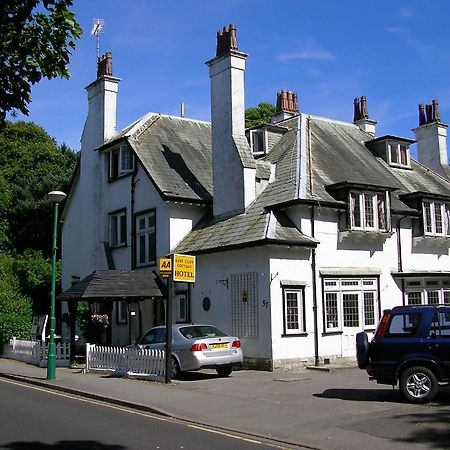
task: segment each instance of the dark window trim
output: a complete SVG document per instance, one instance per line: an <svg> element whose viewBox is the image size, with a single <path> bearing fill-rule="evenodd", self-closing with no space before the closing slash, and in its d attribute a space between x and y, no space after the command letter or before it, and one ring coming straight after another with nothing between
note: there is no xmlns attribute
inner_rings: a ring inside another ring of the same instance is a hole
<svg viewBox="0 0 450 450"><path fill-rule="evenodd" d="M149 208L135 212L133 218L134 234L133 238L134 240L133 244L134 248L134 258L132 262L132 269L138 269L146 267L157 267L157 253L158 255L157 248L157 208L155 207L153 208ZM138 255L137 249L137 245L138 229L136 225L136 220L138 216L145 215L150 213L154 211L155 223L154 227L155 229L155 263L149 263L137 265L137 261Z"/></svg>
<svg viewBox="0 0 450 450"><path fill-rule="evenodd" d="M306 332L300 332L302 333L290 334L284 334L286 333L281 334L282 339L283 338L300 337L304 337L308 336L308 333Z"/></svg>
<svg viewBox="0 0 450 450"><path fill-rule="evenodd" d="M119 304L123 302L125 303L125 307L127 310L128 313L128 306L127 302L123 300L119 300L118 302L117 300L116 315L116 324L123 325L128 323L128 314L125 315L125 320L121 320L120 318L119 311Z"/></svg>
<svg viewBox="0 0 450 450"><path fill-rule="evenodd" d="M343 332L338 330L334 331L326 332L326 316L325 293L326 293L324 283L325 278L328 279L356 278L360 279L369 278L377 278L377 289L376 289L378 300L378 321L382 317L380 282L380 274L374 274L366 275L362 274L356 275L328 275L320 274L321 281L322 297L322 336L337 334L342 334ZM342 327L342 323L338 325ZM364 329L364 323L363 326Z"/></svg>
<svg viewBox="0 0 450 450"><path fill-rule="evenodd" d="M109 247L113 250L119 248L127 247L128 245L128 218L127 209L128 208L125 207L112 211L108 213L108 243ZM125 227L126 225L125 234L125 242L118 245L112 245L111 242L111 218L113 215L117 215L121 213L124 212L125 214L125 222L126 220Z"/></svg>
<svg viewBox="0 0 450 450"><path fill-rule="evenodd" d="M303 335L306 331L306 316L305 293L305 285L294 285L292 286L282 285L282 296L283 318L283 331L282 336L288 336ZM291 291L300 291L302 297L301 301L302 311L302 323L304 331L300 331L297 333L287 333L286 326L286 290Z"/></svg>
<svg viewBox="0 0 450 450"><path fill-rule="evenodd" d="M322 332L322 336L326 336L341 335L343 334L343 331L332 331L330 332Z"/></svg>

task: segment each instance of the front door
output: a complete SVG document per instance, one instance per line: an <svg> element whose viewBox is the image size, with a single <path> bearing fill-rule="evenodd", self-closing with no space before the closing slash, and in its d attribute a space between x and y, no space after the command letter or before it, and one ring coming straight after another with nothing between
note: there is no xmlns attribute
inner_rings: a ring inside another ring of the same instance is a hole
<svg viewBox="0 0 450 450"><path fill-rule="evenodd" d="M357 292L346 293L342 292L342 307L343 339L342 356L347 357L356 356L356 335L362 328L362 315L360 298L361 294Z"/></svg>

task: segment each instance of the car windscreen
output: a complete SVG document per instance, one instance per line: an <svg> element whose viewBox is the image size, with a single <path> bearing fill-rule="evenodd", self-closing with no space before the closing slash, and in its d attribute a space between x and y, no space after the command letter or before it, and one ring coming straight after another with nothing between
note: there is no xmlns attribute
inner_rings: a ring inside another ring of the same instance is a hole
<svg viewBox="0 0 450 450"><path fill-rule="evenodd" d="M195 325L183 327L179 329L180 333L187 339L199 339L206 338L223 337L228 336L224 332L213 326L207 325Z"/></svg>

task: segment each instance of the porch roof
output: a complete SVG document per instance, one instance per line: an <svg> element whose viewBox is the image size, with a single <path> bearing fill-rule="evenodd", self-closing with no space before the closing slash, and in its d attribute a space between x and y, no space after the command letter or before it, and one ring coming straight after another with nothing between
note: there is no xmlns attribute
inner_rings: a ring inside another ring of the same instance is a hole
<svg viewBox="0 0 450 450"><path fill-rule="evenodd" d="M155 280L155 275L148 271L134 271L106 270L104 271L95 271L78 282L68 289L57 296L58 301L95 300L108 300L113 301L122 300L129 301L164 297L163 293Z"/></svg>

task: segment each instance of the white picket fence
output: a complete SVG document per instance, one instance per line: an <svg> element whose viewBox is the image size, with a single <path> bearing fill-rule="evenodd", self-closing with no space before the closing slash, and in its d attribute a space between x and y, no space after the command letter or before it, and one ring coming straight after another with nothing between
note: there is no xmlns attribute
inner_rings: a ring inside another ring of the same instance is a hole
<svg viewBox="0 0 450 450"><path fill-rule="evenodd" d="M104 371L113 372L118 375L128 375L137 377L163 381L165 376L165 350L161 349L147 349L118 347L100 346L93 344L86 344L86 363L85 372L89 372Z"/></svg>
<svg viewBox="0 0 450 450"><path fill-rule="evenodd" d="M2 357L21 361L41 367L47 367L48 347L48 343L37 341L20 340L13 337L9 342L4 344L2 351ZM56 365L60 367L68 366L70 363L70 345L67 343L58 343L56 346Z"/></svg>

